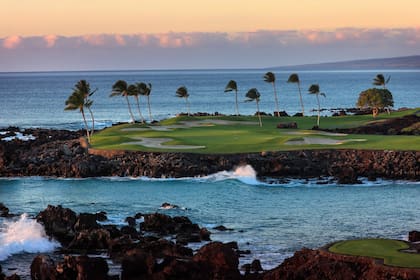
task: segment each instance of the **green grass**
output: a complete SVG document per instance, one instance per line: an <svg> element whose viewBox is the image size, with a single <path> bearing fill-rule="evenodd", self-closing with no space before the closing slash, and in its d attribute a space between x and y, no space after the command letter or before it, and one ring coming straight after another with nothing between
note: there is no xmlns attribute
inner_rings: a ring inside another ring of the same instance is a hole
<svg viewBox="0 0 420 280"><path fill-rule="evenodd" d="M357 256L362 256L375 258L383 260L384 264L392 266L415 268L420 268L420 254L401 252L400 250L408 249L409 248L408 244L403 241L386 239L363 239L361 240L355 240L343 241L336 243L329 248L330 252L341 254Z"/></svg>
<svg viewBox="0 0 420 280"><path fill-rule="evenodd" d="M148 125L138 124L124 124L111 127L96 133L92 138L91 147L101 149L155 151L176 151L213 154L218 153L239 153L288 150L315 149L369 149L392 150L420 150L419 136L352 135L340 136L306 135L303 133L314 133L311 129L316 123L316 117L263 117L263 127L259 127L257 117L249 116L189 117L184 116L164 120L155 126L167 126L179 124L186 121L221 120L238 121L238 124L207 124L199 127L179 128L174 128L169 131L159 131L148 129ZM341 128L356 127L374 121L403 116L415 112L415 109L401 112L395 112L390 115L380 114L375 120L369 115L356 116L326 117L321 118L321 128ZM127 144L138 140L134 140L139 137L158 138L168 138L173 139L162 145L182 145L207 146L203 149L175 150L174 149L145 147L137 144ZM285 145L287 141L302 139L308 137L319 137L339 140L354 139L365 139L365 142L350 142L338 145ZM296 122L299 129L277 129L276 125L280 122ZM143 131L123 131L128 128L133 129L147 129ZM250 121L255 122L255 125L245 124ZM299 132L297 135L287 134L291 132Z"/></svg>

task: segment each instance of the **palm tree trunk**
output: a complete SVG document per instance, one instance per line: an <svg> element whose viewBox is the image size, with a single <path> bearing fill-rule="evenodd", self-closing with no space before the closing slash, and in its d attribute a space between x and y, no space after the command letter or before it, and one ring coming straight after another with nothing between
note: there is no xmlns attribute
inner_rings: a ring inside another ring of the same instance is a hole
<svg viewBox="0 0 420 280"><path fill-rule="evenodd" d="M302 96L301 91L300 83L298 83L299 94L300 96L300 101L302 109L302 116L304 116L304 107L303 100Z"/></svg>
<svg viewBox="0 0 420 280"><path fill-rule="evenodd" d="M91 111L90 107L88 107L89 112L91 116L92 122L92 128L90 134L91 135L93 135L95 128L94 124L95 122L92 110Z"/></svg>
<svg viewBox="0 0 420 280"><path fill-rule="evenodd" d="M274 96L275 97L276 111L278 113L273 114L279 116L280 116L279 113L280 113L279 108L277 94L275 83L273 81Z"/></svg>
<svg viewBox="0 0 420 280"><path fill-rule="evenodd" d="M236 111L236 115L239 116L238 103L237 89L236 91L235 89L235 97Z"/></svg>
<svg viewBox="0 0 420 280"><path fill-rule="evenodd" d="M318 94L316 94L318 106L318 112L317 123L318 128L320 124L320 103Z"/></svg>
<svg viewBox="0 0 420 280"><path fill-rule="evenodd" d="M186 99L187 109L187 113L189 117L190 114L190 106L188 101L188 97L186 97L185 101Z"/></svg>
<svg viewBox="0 0 420 280"><path fill-rule="evenodd" d="M148 94L147 98L148 106L149 114L150 122L152 122L151 108L150 103L150 98Z"/></svg>
<svg viewBox="0 0 420 280"><path fill-rule="evenodd" d="M261 114L260 116L259 104L258 100L256 100L257 108L257 114L259 119L259 123L260 127L262 127Z"/></svg>
<svg viewBox="0 0 420 280"><path fill-rule="evenodd" d="M129 113L133 122L135 122L135 119L131 109L131 107L127 94L125 97L127 102Z"/></svg>
<svg viewBox="0 0 420 280"><path fill-rule="evenodd" d="M146 122L145 121L140 109L139 98L136 94L135 96L136 102L137 103L137 107L140 118L142 121L142 122Z"/></svg>
<svg viewBox="0 0 420 280"><path fill-rule="evenodd" d="M88 143L90 143L90 135L88 126L84 112L84 111L82 108L80 111L82 115L86 131L88 140Z"/></svg>

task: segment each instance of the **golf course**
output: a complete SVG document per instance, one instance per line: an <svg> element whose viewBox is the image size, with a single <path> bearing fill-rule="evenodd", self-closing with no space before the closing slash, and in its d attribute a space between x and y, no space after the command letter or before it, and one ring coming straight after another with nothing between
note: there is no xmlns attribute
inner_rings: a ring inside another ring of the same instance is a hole
<svg viewBox="0 0 420 280"><path fill-rule="evenodd" d="M411 268L420 268L420 254L412 253L403 250L409 249L408 243L399 240L385 239L362 239L360 240L351 240L338 242L329 247L329 251L334 253L357 256L364 256L379 259L386 265Z"/></svg>
<svg viewBox="0 0 420 280"><path fill-rule="evenodd" d="M420 108L380 114L375 118L370 115L350 115L335 117L321 117L320 129L314 130L312 129L316 123L316 116L300 117L284 117L262 116L263 126L259 127L257 116L179 116L151 124L141 123L132 123L115 125L94 134L91 143L92 148L110 150L150 151L169 152L181 152L209 154L247 153L269 151L282 151L310 149L349 149L372 150L420 150L420 141L417 135L387 135L335 133L334 129L347 129L385 122L395 118L399 118L409 115L418 114ZM291 129L277 129L278 124L294 124L298 127ZM404 129L406 130L416 129L418 123Z"/></svg>

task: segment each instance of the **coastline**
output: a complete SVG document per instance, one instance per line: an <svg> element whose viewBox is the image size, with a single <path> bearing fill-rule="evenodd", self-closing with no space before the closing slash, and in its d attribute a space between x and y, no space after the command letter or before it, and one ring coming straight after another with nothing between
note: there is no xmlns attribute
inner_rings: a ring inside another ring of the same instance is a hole
<svg viewBox="0 0 420 280"><path fill-rule="evenodd" d="M375 180L379 178L397 180L418 180L420 176L420 151L365 150L345 149L319 149L236 154L204 154L173 152L146 152L99 150L87 148L81 133L63 130L41 129L24 130L34 136L36 140L26 141L19 140L7 141L0 141L0 177L42 176L47 177L79 178L113 176L128 177L176 178L206 176L220 171L231 170L244 165L251 165L256 172L259 179L269 178L273 179L292 178L313 178L334 177L339 183L346 184L359 183L358 177L365 177L369 180Z"/></svg>

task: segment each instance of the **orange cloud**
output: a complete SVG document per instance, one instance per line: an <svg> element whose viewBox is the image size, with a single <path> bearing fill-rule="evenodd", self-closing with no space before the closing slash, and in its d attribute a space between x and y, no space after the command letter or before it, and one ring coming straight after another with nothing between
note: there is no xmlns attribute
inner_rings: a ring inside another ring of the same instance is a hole
<svg viewBox="0 0 420 280"><path fill-rule="evenodd" d="M47 48L51 48L54 47L57 39L57 36L55 35L47 35L43 37L43 38L46 43Z"/></svg>
<svg viewBox="0 0 420 280"><path fill-rule="evenodd" d="M82 40L90 45L95 46L100 46L105 45L105 40L104 35L100 34L98 35L86 35L82 36Z"/></svg>
<svg viewBox="0 0 420 280"><path fill-rule="evenodd" d="M7 49L13 49L18 47L22 41L22 38L19 36L10 36L3 40L3 47Z"/></svg>

